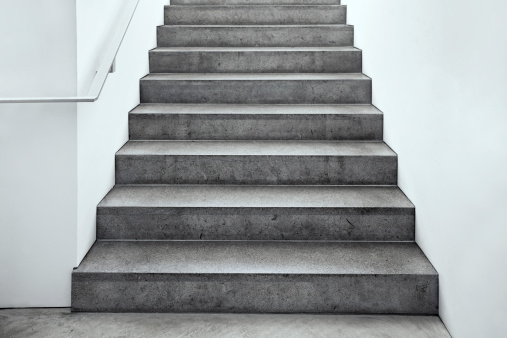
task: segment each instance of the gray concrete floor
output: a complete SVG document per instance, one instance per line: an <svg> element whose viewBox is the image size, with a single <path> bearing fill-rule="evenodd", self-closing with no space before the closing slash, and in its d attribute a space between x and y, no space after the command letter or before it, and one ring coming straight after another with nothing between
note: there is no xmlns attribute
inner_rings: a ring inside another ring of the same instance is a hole
<svg viewBox="0 0 507 338"><path fill-rule="evenodd" d="M368 337L451 337L438 316L329 315L277 314L140 314L92 313L72 313L66 308L56 309L8 309L0 310L0 337L202 337Z"/></svg>

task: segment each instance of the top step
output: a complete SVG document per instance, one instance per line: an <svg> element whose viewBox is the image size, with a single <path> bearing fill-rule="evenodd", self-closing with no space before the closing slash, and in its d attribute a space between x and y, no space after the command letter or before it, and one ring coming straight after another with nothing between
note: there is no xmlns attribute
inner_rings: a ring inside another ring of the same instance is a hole
<svg viewBox="0 0 507 338"><path fill-rule="evenodd" d="M340 5L341 0L171 0L170 4L173 5Z"/></svg>

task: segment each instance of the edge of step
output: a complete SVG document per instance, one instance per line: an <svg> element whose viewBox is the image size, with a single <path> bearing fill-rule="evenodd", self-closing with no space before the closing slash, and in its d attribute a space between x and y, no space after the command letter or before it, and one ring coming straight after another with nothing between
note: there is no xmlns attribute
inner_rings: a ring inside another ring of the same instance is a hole
<svg viewBox="0 0 507 338"><path fill-rule="evenodd" d="M345 24L301 24L279 25L270 24L268 25L224 25L220 24L216 25L200 25L196 24L190 25L167 25L165 24L157 26L157 28L177 28L181 27L186 28L239 28L278 28L282 29L293 28L317 28L315 27L323 28L327 27L336 28L344 28L353 29L355 25Z"/></svg>
<svg viewBox="0 0 507 338"><path fill-rule="evenodd" d="M175 5L180 5L191 6L204 4L209 5L239 5L246 4L250 5L285 4L291 5L296 4L328 5L340 5L342 1L338 0L268 0L228 0L172 0L171 3Z"/></svg>
<svg viewBox="0 0 507 338"><path fill-rule="evenodd" d="M356 80L371 81L371 78L364 74L360 73L152 73L154 74L149 74L142 78L141 81L339 81Z"/></svg>
<svg viewBox="0 0 507 338"><path fill-rule="evenodd" d="M134 185L115 185L99 204L98 208L190 208L194 207L203 208L364 208L387 208L404 209L411 213L415 212L415 207L398 186L296 186L258 185L252 186L240 185L144 185L136 184Z"/></svg>
<svg viewBox="0 0 507 338"><path fill-rule="evenodd" d="M338 46L334 47L330 46L314 47L253 47L244 46L246 47L155 47L148 52L153 53L176 52L328 52L326 51L335 52L359 52L363 50L352 46Z"/></svg>
<svg viewBox="0 0 507 338"><path fill-rule="evenodd" d="M412 274L429 275L439 275L415 242L351 242L329 241L97 241L74 273L147 273L170 274L293 274L344 275L408 275Z"/></svg>
<svg viewBox="0 0 507 338"><path fill-rule="evenodd" d="M175 155L192 156L308 156L365 157L369 156L386 157L397 157L396 153L382 141L327 141L305 140L257 140L253 141L241 140L213 141L200 140L130 140L117 152L115 156L170 156Z"/></svg>
<svg viewBox="0 0 507 338"><path fill-rule="evenodd" d="M277 104L196 104L154 103L141 103L128 113L136 116L143 115L183 114L194 115L202 114L225 115L239 114L244 115L274 115L278 114L282 115L301 115L305 114L318 115L376 115L383 116L383 113L377 108L370 104Z"/></svg>

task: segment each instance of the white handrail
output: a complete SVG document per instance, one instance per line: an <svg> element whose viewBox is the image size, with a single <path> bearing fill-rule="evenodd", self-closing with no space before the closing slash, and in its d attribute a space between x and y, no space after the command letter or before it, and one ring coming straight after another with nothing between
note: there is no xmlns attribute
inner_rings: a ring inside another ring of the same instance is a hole
<svg viewBox="0 0 507 338"><path fill-rule="evenodd" d="M42 97L0 98L0 103L54 103L77 102L95 102L99 97L103 88L108 75L112 68L116 57L136 10L140 0L131 0L123 6L125 9L121 14L118 23L111 41L108 43L108 47L101 61L87 95L83 96L65 97Z"/></svg>

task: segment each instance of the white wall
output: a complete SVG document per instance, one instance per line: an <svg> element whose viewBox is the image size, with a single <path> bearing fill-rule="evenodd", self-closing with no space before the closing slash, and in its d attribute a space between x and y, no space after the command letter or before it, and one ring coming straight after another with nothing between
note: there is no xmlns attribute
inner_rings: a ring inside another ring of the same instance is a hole
<svg viewBox="0 0 507 338"><path fill-rule="evenodd" d="M348 5L349 24L355 25L356 46L363 49L364 73L373 78L373 103L385 113L385 141L399 154L399 185L417 207L416 240L440 274L440 315L453 337L505 337L507 330L507 244L507 218L505 210L507 203L507 37L506 2L502 0L474 1L469 0L425 1L383 0L344 0L343 4Z"/></svg>
<svg viewBox="0 0 507 338"><path fill-rule="evenodd" d="M55 307L70 306L71 269L77 266L95 240L95 226L96 206L114 184L114 154L128 139L127 114L139 101L139 79L148 73L148 50L156 46L156 25L163 24L163 5L168 4L168 0L141 0L117 59L116 73L110 75L99 100L94 103L70 104L0 104L0 307ZM87 93L118 13L122 10L122 1L76 0L1 0L0 5L0 36L0 97L41 96L71 96Z"/></svg>
<svg viewBox="0 0 507 338"><path fill-rule="evenodd" d="M70 275L76 259L76 229L77 205L75 196L77 192L76 120L76 104L0 104L0 307L64 306L70 304ZM76 83L75 3L67 0L1 0L0 8L0 97L76 95Z"/></svg>
<svg viewBox="0 0 507 338"><path fill-rule="evenodd" d="M94 103L78 103L78 196L77 265L81 261L95 240L96 228L96 206L114 184L114 162L115 154L128 139L128 112L139 103L139 79L148 74L148 51L156 46L156 25L163 25L163 6L168 4L168 0L141 0L116 60L116 72L109 75L99 100ZM78 86L85 93L91 81L90 74L94 72L98 59L91 63L91 56L101 54L104 47L108 42L103 30L109 31L111 27L110 23L122 8L122 0L107 1L107 6L103 0L77 0ZM97 26L95 22L103 22Z"/></svg>

